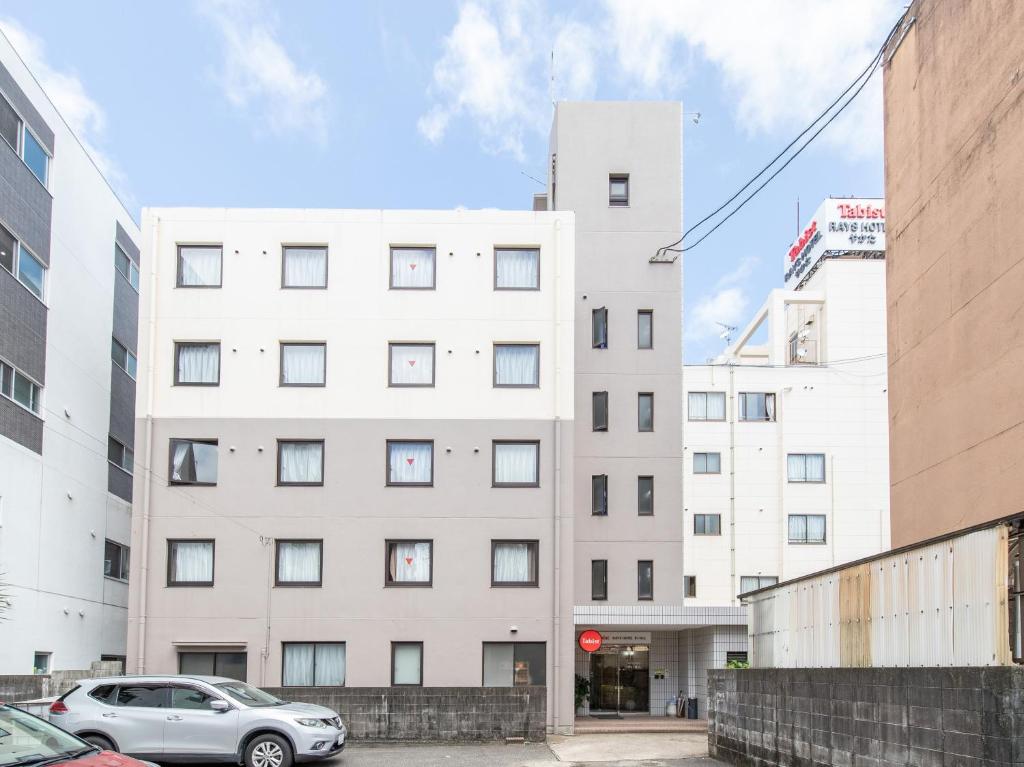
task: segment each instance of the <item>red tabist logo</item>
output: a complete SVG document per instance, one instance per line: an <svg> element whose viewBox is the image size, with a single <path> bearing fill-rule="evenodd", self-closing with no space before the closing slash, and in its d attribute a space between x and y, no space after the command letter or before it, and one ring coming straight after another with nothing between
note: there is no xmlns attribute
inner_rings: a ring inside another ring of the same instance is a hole
<svg viewBox="0 0 1024 767"><path fill-rule="evenodd" d="M592 653L600 649L603 641L602 635L597 630L588 630L581 633L578 641L580 648L589 653Z"/></svg>
<svg viewBox="0 0 1024 767"><path fill-rule="evenodd" d="M804 232L791 248L788 254L790 262L795 261L797 257L810 240L812 239L817 230L817 222L813 220L810 226Z"/></svg>
<svg viewBox="0 0 1024 767"><path fill-rule="evenodd" d="M841 219L848 219L852 218L863 219L885 219L884 208L870 205L863 205L861 204L853 205L842 203L838 205L838 209Z"/></svg>

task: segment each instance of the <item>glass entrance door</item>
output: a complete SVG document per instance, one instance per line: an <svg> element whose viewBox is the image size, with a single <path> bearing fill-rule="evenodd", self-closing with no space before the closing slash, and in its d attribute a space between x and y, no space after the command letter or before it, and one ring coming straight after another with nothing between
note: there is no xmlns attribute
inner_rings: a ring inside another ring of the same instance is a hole
<svg viewBox="0 0 1024 767"><path fill-rule="evenodd" d="M636 713L649 711L649 648L644 646L609 645L591 655L591 688L590 709L595 712Z"/></svg>

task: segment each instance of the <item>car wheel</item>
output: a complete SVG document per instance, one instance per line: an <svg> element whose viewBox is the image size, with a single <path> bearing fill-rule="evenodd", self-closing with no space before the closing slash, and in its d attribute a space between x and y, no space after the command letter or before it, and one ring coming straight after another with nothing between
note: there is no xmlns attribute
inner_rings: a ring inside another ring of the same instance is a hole
<svg viewBox="0 0 1024 767"><path fill-rule="evenodd" d="M281 736L270 734L256 736L248 745L245 750L244 759L246 767L291 767L293 760L292 750L288 742Z"/></svg>
<svg viewBox="0 0 1024 767"><path fill-rule="evenodd" d="M115 751L113 743L108 739L99 735L90 734L83 736L82 739L102 750L109 751Z"/></svg>

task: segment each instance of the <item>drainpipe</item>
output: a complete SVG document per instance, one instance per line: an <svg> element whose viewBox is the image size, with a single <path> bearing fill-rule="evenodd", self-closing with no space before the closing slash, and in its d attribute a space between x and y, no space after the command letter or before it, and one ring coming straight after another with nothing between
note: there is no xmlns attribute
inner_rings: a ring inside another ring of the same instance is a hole
<svg viewBox="0 0 1024 767"><path fill-rule="evenodd" d="M778 462L776 471L778 490L779 524L778 545L778 569L776 576L779 582L785 580L785 562L788 539L788 518L785 495L788 487L788 458L785 452L783 432L783 400L786 392L784 388L776 394L776 425Z"/></svg>
<svg viewBox="0 0 1024 767"><path fill-rule="evenodd" d="M830 459L831 505L828 525L830 529L826 530L830 546L831 563L834 567L836 563L835 548L835 524L836 502L836 486L835 457L831 454ZM884 550L884 547L879 549Z"/></svg>
<svg viewBox="0 0 1024 767"><path fill-rule="evenodd" d="M561 397L560 386L561 376L559 348L561 341L561 323L559 315L560 301L559 297L561 269L558 246L561 233L560 220L555 220L554 255L555 268L554 279L554 324L555 328L554 393L555 416L554 423L553 535L553 591L552 598L554 655L553 659L552 710L552 727L554 734L558 733L560 718L559 712L561 688L560 682L561 664L560 658L562 647L560 620L561 561L561 505L560 498L562 481L561 476L561 423L559 405Z"/></svg>
<svg viewBox="0 0 1024 767"><path fill-rule="evenodd" d="M264 646L261 651L260 686L266 686L266 670L270 648L271 626L271 606L274 578L274 557L273 538L260 536L259 543L267 549L268 555L266 601L265 634Z"/></svg>
<svg viewBox="0 0 1024 767"><path fill-rule="evenodd" d="M729 364L729 450L730 472L730 514L729 519L730 553L731 603L736 604L736 595L738 591L738 585L736 571L736 464L736 445L735 426L737 410L735 387L735 364Z"/></svg>

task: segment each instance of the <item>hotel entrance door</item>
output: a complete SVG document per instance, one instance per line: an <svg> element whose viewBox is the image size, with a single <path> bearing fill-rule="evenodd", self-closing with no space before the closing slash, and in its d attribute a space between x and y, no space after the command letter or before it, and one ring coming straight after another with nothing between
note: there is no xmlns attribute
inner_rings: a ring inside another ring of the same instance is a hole
<svg viewBox="0 0 1024 767"><path fill-rule="evenodd" d="M590 708L592 712L637 713L649 711L649 647L645 645L606 645L591 655L591 687Z"/></svg>

